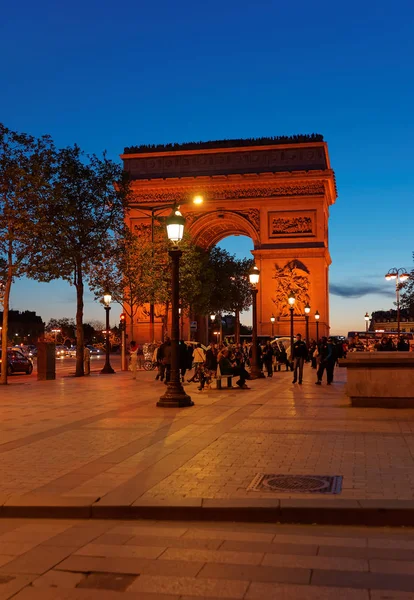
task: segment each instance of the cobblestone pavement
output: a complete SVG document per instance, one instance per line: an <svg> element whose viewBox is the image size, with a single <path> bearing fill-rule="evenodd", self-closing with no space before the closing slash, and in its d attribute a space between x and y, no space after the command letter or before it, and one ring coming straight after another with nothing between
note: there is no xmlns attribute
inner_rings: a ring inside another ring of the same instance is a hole
<svg viewBox="0 0 414 600"><path fill-rule="evenodd" d="M0 600L134 600L191 600L196 598L217 599L276 600L412 600L414 596L414 529L406 529L255 524L130 521L84 521L3 519L0 523Z"/></svg>
<svg viewBox="0 0 414 600"><path fill-rule="evenodd" d="M165 409L155 407L156 401L165 388L162 383L154 381L155 373L140 372L135 382L127 372L109 376L95 374L86 378L65 377L54 381L38 382L33 377L18 381L0 389L0 490L3 500L30 494L53 494L66 497L88 497L108 504L131 503L140 498L161 500L191 498L244 498L277 497L276 493L248 491L248 486L258 473L343 475L343 486L341 495L323 495L324 502L341 499L414 499L414 414L413 410L352 408L344 392L346 369L336 369L335 382L331 387L314 385L314 372L307 365L303 386L293 385L291 373L276 373L273 378L252 381L250 390L215 390L198 392L195 384L187 387L195 403L195 407L184 409ZM315 498L314 494L282 494L284 498Z"/></svg>

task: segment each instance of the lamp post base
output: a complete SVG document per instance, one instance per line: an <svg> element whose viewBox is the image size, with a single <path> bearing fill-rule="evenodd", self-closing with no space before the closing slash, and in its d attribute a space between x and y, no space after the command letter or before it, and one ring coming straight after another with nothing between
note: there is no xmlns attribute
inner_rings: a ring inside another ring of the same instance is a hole
<svg viewBox="0 0 414 600"><path fill-rule="evenodd" d="M250 373L250 379L254 379L263 378L265 377L264 373L260 370L260 368L253 365L251 368Z"/></svg>
<svg viewBox="0 0 414 600"><path fill-rule="evenodd" d="M179 408L186 407L194 406L194 402L190 399L192 398L186 394L182 387L180 383L173 382L169 382L167 386L166 392L160 398L156 405L159 407Z"/></svg>
<svg viewBox="0 0 414 600"><path fill-rule="evenodd" d="M105 365L100 372L102 374L115 374L115 372L113 368L109 365Z"/></svg>

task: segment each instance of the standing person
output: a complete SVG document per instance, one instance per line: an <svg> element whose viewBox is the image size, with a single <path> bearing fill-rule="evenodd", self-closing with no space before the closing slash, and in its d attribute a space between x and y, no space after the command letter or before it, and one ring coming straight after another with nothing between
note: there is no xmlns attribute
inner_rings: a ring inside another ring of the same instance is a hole
<svg viewBox="0 0 414 600"><path fill-rule="evenodd" d="M197 375L200 379L200 374L201 368L205 361L205 355L204 351L201 346L201 343L198 343L194 351L193 359L194 363L194 373L192 377L188 380L189 383L193 382Z"/></svg>
<svg viewBox="0 0 414 600"><path fill-rule="evenodd" d="M130 346L130 369L132 373L132 378L136 380L137 366L137 355L138 347L135 341L131 341Z"/></svg>
<svg viewBox="0 0 414 600"><path fill-rule="evenodd" d="M171 339L167 337L165 344L163 356L163 363L165 367L165 382L163 382L167 385L170 380L171 376L171 357L172 353L171 344Z"/></svg>
<svg viewBox="0 0 414 600"><path fill-rule="evenodd" d="M143 369L144 363L144 351L142 345L138 345L137 348L137 368L141 370Z"/></svg>
<svg viewBox="0 0 414 600"><path fill-rule="evenodd" d="M336 345L333 342L332 338L328 338L328 343L327 341L328 349L328 353L326 361L327 385L331 385L333 381L334 368L337 361Z"/></svg>
<svg viewBox="0 0 414 600"><path fill-rule="evenodd" d="M302 336L299 332L296 336L296 340L293 345L293 349L292 356L294 364L294 375L292 383L296 383L298 379L298 373L299 375L299 385L302 385L303 377L303 369L305 360L308 354L307 344L302 340Z"/></svg>
<svg viewBox="0 0 414 600"><path fill-rule="evenodd" d="M158 373L156 377L156 380L160 379L162 381L164 380L165 374L165 365L164 356L165 352L166 344L169 338L167 336L165 340L159 347L157 353L157 357Z"/></svg>
<svg viewBox="0 0 414 600"><path fill-rule="evenodd" d="M274 357L273 349L269 341L266 344L263 354L264 362L267 372L267 376L272 378L273 374L273 355Z"/></svg>
<svg viewBox="0 0 414 600"><path fill-rule="evenodd" d="M327 380L329 383L328 372L329 362L332 358L333 350L332 342L328 347L328 342L327 337L323 336L318 348L320 361L319 363L319 367L317 371L317 382L314 383L321 386L323 374L326 368L327 374ZM333 375L333 368L332 373Z"/></svg>
<svg viewBox="0 0 414 600"><path fill-rule="evenodd" d="M185 340L180 340L179 343L179 366L182 382L184 382L185 372L186 374L188 364L187 355L187 346L184 341Z"/></svg>
<svg viewBox="0 0 414 600"><path fill-rule="evenodd" d="M84 375L90 375L90 351L88 347L86 346L84 346L83 362L84 364Z"/></svg>

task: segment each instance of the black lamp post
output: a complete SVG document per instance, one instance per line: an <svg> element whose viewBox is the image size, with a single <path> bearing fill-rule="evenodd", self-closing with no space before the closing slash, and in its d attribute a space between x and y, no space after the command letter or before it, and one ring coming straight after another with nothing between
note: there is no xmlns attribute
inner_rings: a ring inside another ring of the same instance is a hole
<svg viewBox="0 0 414 600"><path fill-rule="evenodd" d="M293 292L291 292L288 298L289 307L290 313L290 355L291 353L290 359L292 362L293 358L293 354L294 336L294 312L295 296Z"/></svg>
<svg viewBox="0 0 414 600"><path fill-rule="evenodd" d="M311 309L311 308L308 303L307 303L304 309L305 315L306 335L306 344L308 348L309 346L309 316Z"/></svg>
<svg viewBox="0 0 414 600"><path fill-rule="evenodd" d="M213 329L215 321L216 317L217 316L213 313L211 314L210 315L211 326ZM213 334L214 336L216 332L212 332Z"/></svg>
<svg viewBox="0 0 414 600"><path fill-rule="evenodd" d="M397 331L398 339L400 336L400 291L402 287L402 282L406 281L410 276L407 270L403 268L391 268L385 276L386 280L396 280L396 286L397 324Z"/></svg>
<svg viewBox="0 0 414 600"><path fill-rule="evenodd" d="M364 316L365 323L366 341L366 347L367 351L369 349L368 338L368 329L370 317L367 311L366 314Z"/></svg>
<svg viewBox="0 0 414 600"><path fill-rule="evenodd" d="M184 231L185 219L177 209L173 209L172 213L166 220L166 224L168 239L174 244L173 248L168 252L172 262L172 301L171 305L172 315L171 342L171 372L169 381L166 390L157 403L158 407L186 407L194 405L190 397L186 394L180 381L179 362L179 261L182 253L177 246L182 239Z"/></svg>
<svg viewBox="0 0 414 600"><path fill-rule="evenodd" d="M271 318L270 316L271 326L271 331L272 339L274 336L274 324L276 320L276 317L272 314Z"/></svg>
<svg viewBox="0 0 414 600"><path fill-rule="evenodd" d="M316 338L317 344L319 341L319 323L320 315L318 311L318 309L315 313L316 331Z"/></svg>
<svg viewBox="0 0 414 600"><path fill-rule="evenodd" d="M104 302L104 306L106 313L106 357L105 364L102 370L101 369L101 374L114 374L115 372L110 364L110 331L109 316L109 312L111 309L110 305L111 301L111 294L107 292L103 296Z"/></svg>
<svg viewBox="0 0 414 600"><path fill-rule="evenodd" d="M249 280L252 286L252 320L253 318L252 326L252 350L251 373L251 379L256 379L264 376L258 363L257 332L257 296L258 292L257 285L259 281L260 272L256 265L253 265L249 273Z"/></svg>

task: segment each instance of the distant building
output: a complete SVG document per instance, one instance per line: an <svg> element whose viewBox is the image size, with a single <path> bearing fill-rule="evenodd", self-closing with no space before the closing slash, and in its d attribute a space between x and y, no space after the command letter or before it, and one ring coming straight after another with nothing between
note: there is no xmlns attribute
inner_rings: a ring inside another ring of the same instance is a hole
<svg viewBox="0 0 414 600"><path fill-rule="evenodd" d="M8 325L8 338L13 343L34 344L38 341L39 337L43 336L45 325L40 316L36 315L36 312L27 310L22 312L14 310L9 310ZM3 312L0 312L0 326L2 326L3 320Z"/></svg>
<svg viewBox="0 0 414 600"><path fill-rule="evenodd" d="M397 332L398 327L397 324L397 312L394 308L388 311L376 311L372 313L371 321L369 331L376 332L374 331ZM401 333L414 333L414 321L409 311L405 309L400 309L400 329Z"/></svg>

